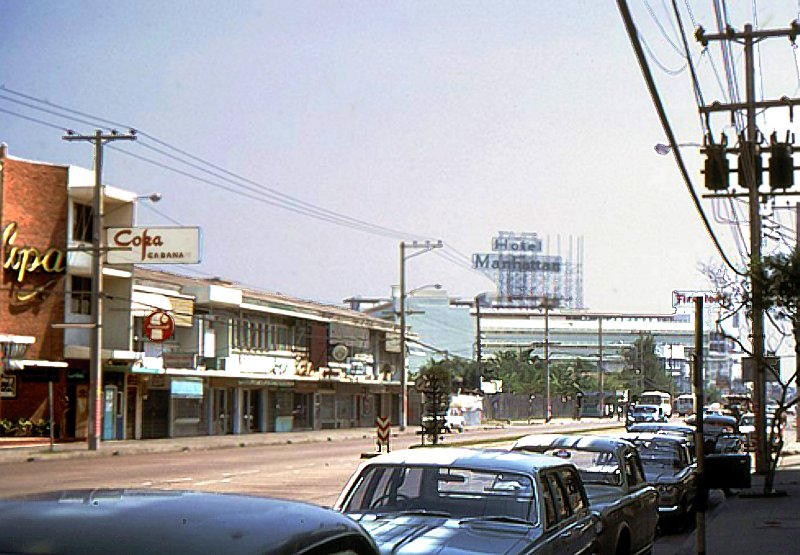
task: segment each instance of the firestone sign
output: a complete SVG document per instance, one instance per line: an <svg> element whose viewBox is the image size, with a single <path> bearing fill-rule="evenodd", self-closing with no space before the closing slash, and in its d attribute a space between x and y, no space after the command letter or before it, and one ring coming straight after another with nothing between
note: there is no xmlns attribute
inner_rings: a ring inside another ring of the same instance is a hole
<svg viewBox="0 0 800 555"><path fill-rule="evenodd" d="M201 259L200 238L200 227L127 227L125 228L108 228L107 233L107 241L108 247L107 262L111 264L138 264L142 263L153 264L199 263Z"/></svg>

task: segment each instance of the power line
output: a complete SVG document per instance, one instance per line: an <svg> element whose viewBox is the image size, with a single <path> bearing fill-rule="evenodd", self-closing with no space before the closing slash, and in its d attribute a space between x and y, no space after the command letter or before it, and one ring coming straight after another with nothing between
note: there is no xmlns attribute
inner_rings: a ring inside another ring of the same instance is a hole
<svg viewBox="0 0 800 555"><path fill-rule="evenodd" d="M621 13L639 64L658 115L668 139L680 171L687 189L706 230L716 249L725 263L735 273L743 276L747 275L736 268L725 253L703 210L686 167L664 107L641 45L638 39L640 34L636 28L625 0L616 0Z"/></svg>
<svg viewBox="0 0 800 555"><path fill-rule="evenodd" d="M166 147L184 156L251 185L247 186L196 164L189 162L155 147L142 143L142 146L174 160L224 180L238 187L276 199L272 206L285 208L291 211L311 217L318 217L328 222L391 238L425 238L420 235L393 229L338 213L295 198L287 194L244 177L168 143L143 131L138 131L139 136ZM9 88L3 85L0 89L12 94L53 107L68 113L92 118L95 122L60 113L53 110L0 95L2 99L53 115L96 127L98 121L120 127L132 127L120 123L53 103ZM142 156L134 155L120 149L114 149L144 161L158 165L164 169L180 171ZM56 128L63 129L52 124L17 114L11 114ZM182 174L186 176L214 186L211 182L187 173ZM233 193L230 189L224 189Z"/></svg>

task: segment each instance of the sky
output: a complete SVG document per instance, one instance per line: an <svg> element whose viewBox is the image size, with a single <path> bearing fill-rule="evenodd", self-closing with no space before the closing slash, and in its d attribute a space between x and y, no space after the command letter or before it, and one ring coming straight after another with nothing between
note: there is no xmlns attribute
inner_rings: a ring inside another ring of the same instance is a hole
<svg viewBox="0 0 800 555"><path fill-rule="evenodd" d="M0 139L16 157L92 168L91 145L61 140L63 127L85 134L113 122L140 130L139 142L111 144L104 157L104 182L141 194L162 193L160 204L139 203L138 218L143 225L201 225L203 232L203 261L199 265L161 267L189 275L220 276L263 289L334 304L354 295L385 297L399 280L400 240L441 239L446 247L406 261L408 289L439 282L453 296L470 297L493 288L492 282L471 268L470 254L489 252L491 239L499 230L585 238L584 303L588 309L624 312L671 312L672 290L708 289L700 265L721 263L671 156L658 156L653 146L666 140L615 2L590 0L457 1L139 1L133 2L3 0L0 30ZM687 67L676 48L681 45L670 0L629 0L637 26L651 53L650 63L678 141L697 144L704 137ZM723 60L717 45L705 53L692 37L694 22L712 32L716 27L712 0L678 1L705 102L727 101ZM795 97L799 83L796 55L787 39L772 39L759 48L759 98ZM796 1L728 2L732 26L787 27L800 10ZM734 209L740 221L746 213L742 202L701 201L728 256L743 269L742 247L747 244L747 228L729 223ZM794 130L785 111L760 117L763 132ZM684 147L691 177L702 194L701 158L696 147ZM791 197L781 197L773 216L793 236L793 216L785 208ZM734 132L728 117L714 116L713 133ZM734 48L733 60L744 95L741 49ZM310 204L325 215L315 218L303 214ZM190 161L190 167L162 152Z"/></svg>

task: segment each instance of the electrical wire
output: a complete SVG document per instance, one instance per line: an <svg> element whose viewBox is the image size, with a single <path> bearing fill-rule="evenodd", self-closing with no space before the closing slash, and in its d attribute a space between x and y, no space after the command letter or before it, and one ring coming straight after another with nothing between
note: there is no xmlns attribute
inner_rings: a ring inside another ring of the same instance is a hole
<svg viewBox="0 0 800 555"><path fill-rule="evenodd" d="M246 178L172 145L143 131L137 131L139 136L166 147L188 158L202 163L207 166L247 184L239 183L225 176L171 154L140 140L138 144L171 159L228 182L237 187L245 189L275 200L271 205L311 217L316 217L328 222L386 237L399 238L412 238L425 239L420 235L396 230L338 213L295 198L282 192ZM2 99L53 115L95 127L109 128L97 125L97 121L120 127L131 127L107 119L82 112L19 92L2 85L0 90L37 102L55 107L65 112L91 118L96 121L90 121L61 113L2 95ZM164 169L178 170L142 156L134 155L118 147L114 147L114 150L128 154L140 160L158 165ZM182 175L216 186L209 181L187 173ZM56 126L43 121L33 119L38 122L52 127ZM227 191L237 193L228 188Z"/></svg>
<svg viewBox="0 0 800 555"><path fill-rule="evenodd" d="M706 230L716 249L727 266L736 274L743 276L747 275L735 267L724 251L704 212L689 175L672 129L641 45L638 40L639 35L629 10L626 0L616 0L632 45L660 120L668 139L680 171L687 189Z"/></svg>

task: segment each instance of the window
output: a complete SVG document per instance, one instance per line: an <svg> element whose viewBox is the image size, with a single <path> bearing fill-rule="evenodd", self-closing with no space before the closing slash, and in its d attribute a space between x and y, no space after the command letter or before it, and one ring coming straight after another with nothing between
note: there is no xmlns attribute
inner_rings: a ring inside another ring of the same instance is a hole
<svg viewBox="0 0 800 555"><path fill-rule="evenodd" d="M634 454L632 453L627 455L625 460L626 462L625 466L629 487L643 483L645 481L643 472L639 458Z"/></svg>
<svg viewBox="0 0 800 555"><path fill-rule="evenodd" d="M547 473L547 480L550 486L553 498L556 513L558 517L558 520L564 520L570 517L571 511L570 504L567 493L557 474L555 473Z"/></svg>
<svg viewBox="0 0 800 555"><path fill-rule="evenodd" d="M567 492L572 513L576 513L585 508L587 504L581 484L580 480L573 470L567 469L560 469L559 474Z"/></svg>
<svg viewBox="0 0 800 555"><path fill-rule="evenodd" d="M73 205L72 240L92 243L93 219L94 212L92 206L75 203Z"/></svg>
<svg viewBox="0 0 800 555"><path fill-rule="evenodd" d="M91 315L91 301L92 281L90 278L78 276L72 276L70 290L70 311L74 314Z"/></svg>
<svg viewBox="0 0 800 555"><path fill-rule="evenodd" d="M549 481L545 478L542 485L542 498L544 503L545 523L546 528L550 528L556 524L556 512L552 494L551 493L549 485Z"/></svg>

